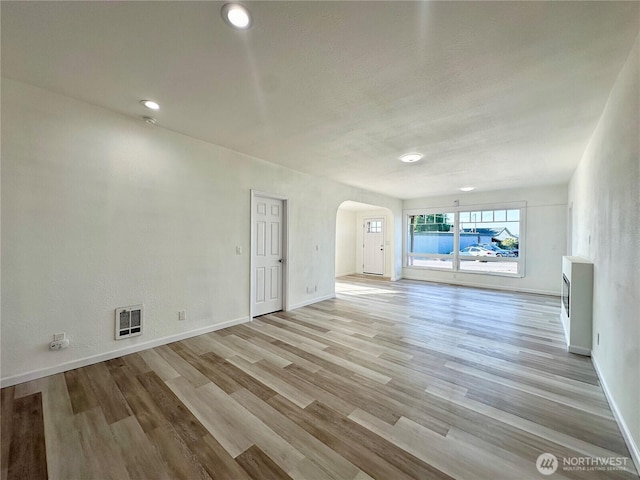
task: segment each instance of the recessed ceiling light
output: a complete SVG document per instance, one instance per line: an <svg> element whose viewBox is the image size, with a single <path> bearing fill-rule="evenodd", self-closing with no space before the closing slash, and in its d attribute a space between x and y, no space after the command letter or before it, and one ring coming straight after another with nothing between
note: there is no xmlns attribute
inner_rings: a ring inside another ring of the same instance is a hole
<svg viewBox="0 0 640 480"><path fill-rule="evenodd" d="M417 162L423 158L423 155L419 153L408 153L399 157L399 158L402 162L409 163Z"/></svg>
<svg viewBox="0 0 640 480"><path fill-rule="evenodd" d="M248 10L242 5L235 3L228 3L223 6L221 12L224 21L231 26L238 29L246 29L250 27L251 23L251 18Z"/></svg>
<svg viewBox="0 0 640 480"><path fill-rule="evenodd" d="M156 123L156 119L152 117L147 116L143 116L142 119L148 124L155 125Z"/></svg>
<svg viewBox="0 0 640 480"><path fill-rule="evenodd" d="M474 191L475 187L469 186L467 187L462 187L458 189L462 191L464 192Z"/></svg>
<svg viewBox="0 0 640 480"><path fill-rule="evenodd" d="M139 102L147 108L154 110L159 110L160 107L159 104L151 100L141 100L141 102Z"/></svg>

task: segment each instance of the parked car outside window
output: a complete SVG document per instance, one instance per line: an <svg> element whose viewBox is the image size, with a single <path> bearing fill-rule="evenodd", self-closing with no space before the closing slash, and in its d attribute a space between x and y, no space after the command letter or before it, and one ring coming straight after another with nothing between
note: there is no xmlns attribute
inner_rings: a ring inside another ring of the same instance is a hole
<svg viewBox="0 0 640 480"><path fill-rule="evenodd" d="M469 246L460 250L459 254L462 255L476 256L495 257L503 256L502 255L490 249L484 247L478 246Z"/></svg>
<svg viewBox="0 0 640 480"><path fill-rule="evenodd" d="M508 257L512 257L516 256L515 254L508 250L504 249L501 248L496 245L490 244L481 244L480 247L491 250L495 252L496 252L496 256Z"/></svg>

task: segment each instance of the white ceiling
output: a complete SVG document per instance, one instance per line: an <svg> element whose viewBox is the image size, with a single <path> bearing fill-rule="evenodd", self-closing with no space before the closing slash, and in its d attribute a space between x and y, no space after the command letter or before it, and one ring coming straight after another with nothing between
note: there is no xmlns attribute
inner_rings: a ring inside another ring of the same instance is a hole
<svg viewBox="0 0 640 480"><path fill-rule="evenodd" d="M151 97L163 106L155 115L160 126L301 171L403 199L453 193L463 185L475 185L479 191L568 182L594 129L616 77L640 29L640 3L636 2L266 2L246 2L255 22L249 31L233 31L221 20L219 2L1 2L2 75L133 116L148 114L138 100ZM408 151L422 151L425 160L414 164L401 164L396 157Z"/></svg>

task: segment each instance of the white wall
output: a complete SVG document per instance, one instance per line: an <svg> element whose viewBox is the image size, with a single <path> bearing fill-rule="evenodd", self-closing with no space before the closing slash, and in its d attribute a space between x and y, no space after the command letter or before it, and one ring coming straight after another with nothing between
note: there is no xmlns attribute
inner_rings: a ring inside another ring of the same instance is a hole
<svg viewBox="0 0 640 480"><path fill-rule="evenodd" d="M99 360L125 348L135 349L249 318L250 189L288 196L290 209L289 307L301 305L334 295L335 223L338 206L346 199L390 208L394 216L401 217L401 201L306 175L148 124L144 122L12 80L2 79L2 277L1 376L5 385L76 366L84 359ZM114 308L144 302L147 328L143 336L116 342L114 338ZM72 344L68 349L52 353L47 347L54 332L66 332ZM176 312L187 310L187 320L179 323ZM318 284L318 291L307 295L305 286ZM236 246L241 246L244 254L236 256Z"/></svg>
<svg viewBox="0 0 640 480"><path fill-rule="evenodd" d="M335 273L336 277L353 274L356 273L356 212L352 210L347 210L339 208L336 217L336 246Z"/></svg>
<svg viewBox="0 0 640 480"><path fill-rule="evenodd" d="M403 277L440 282L559 295L561 284L561 257L565 254L566 246L567 185L558 185L538 188L464 193L455 196L435 197L408 200L404 201L404 209L411 209L453 206L458 199L460 206L490 204L506 202L526 201L525 276L521 278L422 269L413 267L403 267Z"/></svg>
<svg viewBox="0 0 640 480"><path fill-rule="evenodd" d="M634 445L636 463L640 466L640 352L640 149L639 141L640 123L640 48L638 39L613 88L601 118L581 161L570 183L569 200L573 206L571 223L573 255L589 258L594 264L593 333L593 359L597 366L605 387L627 435Z"/></svg>

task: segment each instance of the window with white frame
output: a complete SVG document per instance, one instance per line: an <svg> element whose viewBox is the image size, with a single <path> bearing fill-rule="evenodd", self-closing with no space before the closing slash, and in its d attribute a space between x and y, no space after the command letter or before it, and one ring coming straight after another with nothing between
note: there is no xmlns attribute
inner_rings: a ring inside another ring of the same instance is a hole
<svg viewBox="0 0 640 480"><path fill-rule="evenodd" d="M366 224L366 232L369 233L381 233L382 231L382 221L378 220L379 221L367 221Z"/></svg>
<svg viewBox="0 0 640 480"><path fill-rule="evenodd" d="M405 267L412 267L509 276L524 276L524 254L522 242L524 227L525 205L521 203L496 206L471 206L432 210L411 210L405 212Z"/></svg>
<svg viewBox="0 0 640 480"><path fill-rule="evenodd" d="M441 269L453 269L453 261L455 214L451 212L436 212L432 213L419 213L407 215L407 266L425 267Z"/></svg>

